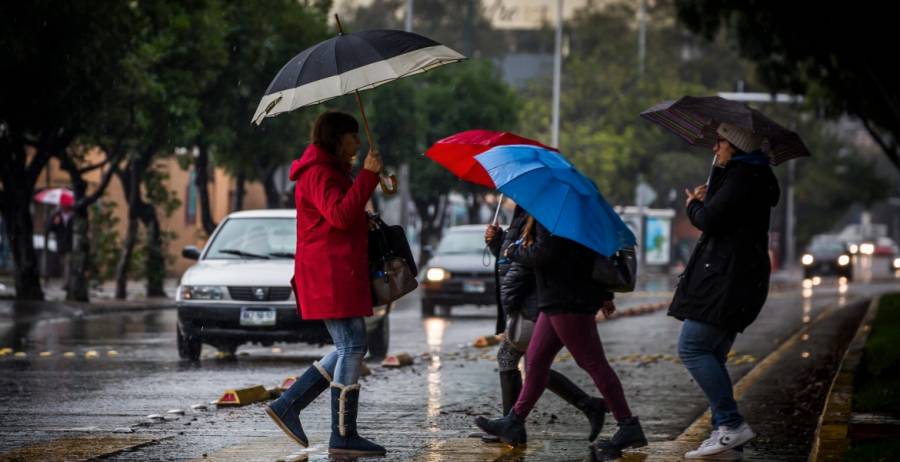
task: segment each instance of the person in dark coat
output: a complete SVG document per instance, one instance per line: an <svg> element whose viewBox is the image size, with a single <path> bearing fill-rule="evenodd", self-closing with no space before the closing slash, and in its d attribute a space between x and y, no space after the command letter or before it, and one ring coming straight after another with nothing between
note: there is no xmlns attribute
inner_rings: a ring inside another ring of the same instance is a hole
<svg viewBox="0 0 900 462"><path fill-rule="evenodd" d="M610 440L599 440L595 444L600 448L621 449L646 445L646 440L637 417L632 415L619 379L607 360L597 331L595 316L601 308L606 316L614 312L613 295L591 279L595 252L573 241L552 234L530 216L520 238L513 243L506 252L511 261L524 264L534 269L536 276L539 314L526 355L526 376L523 388L515 404L505 417L493 420L478 416L476 423L481 429L509 444L521 444L527 441L524 422L548 384L550 368L556 355L565 346L572 355L578 365L588 373L604 398L605 403L617 420L619 429Z"/></svg>
<svg viewBox="0 0 900 462"><path fill-rule="evenodd" d="M44 245L45 259L49 248L49 235L53 233L56 243L56 251L60 258L60 262L63 272L63 285L64 289L68 289L71 282L71 254L74 248L74 213L73 208L74 202L72 197L68 195L61 195L58 209L50 216L46 226Z"/></svg>
<svg viewBox="0 0 900 462"><path fill-rule="evenodd" d="M536 277L534 271L527 265L513 261L504 253L520 238L528 217L527 212L517 205L511 222L506 231L495 225L488 226L485 235L485 240L496 259L498 285L498 317L505 318L504 328L496 333L506 332L497 353L503 415L507 415L518 397L522 387L522 376L518 366L529 345L538 315ZM591 426L588 439L593 442L603 426L606 408L602 399L588 395L564 375L551 369L547 385L548 389L584 413Z"/></svg>
<svg viewBox="0 0 900 462"><path fill-rule="evenodd" d="M735 450L756 435L738 411L726 365L727 355L738 333L743 332L757 317L767 297L770 271L768 248L768 234L771 208L777 204L780 193L778 183L769 165L769 159L761 150L763 140L751 132L728 124L722 124L717 129L718 139L714 149L716 161L709 183L687 192L687 214L691 222L702 234L678 283L668 314L683 321L678 347L679 355L685 366L708 398L712 415L713 434L697 449L686 454L687 459L708 457Z"/></svg>
<svg viewBox="0 0 900 462"><path fill-rule="evenodd" d="M360 146L358 122L350 114L328 111L316 119L311 142L300 159L293 161L290 177L295 183L295 206L297 210L297 238L294 275L291 280L301 317L305 320L323 320L336 349L315 363L280 397L266 407L266 412L287 435L304 447L309 445L298 414L326 389L331 388L332 406L332 431L329 443L329 454L345 456L384 455L385 448L360 436L356 429L360 387L358 382L362 361L367 349L364 317L373 313L368 262L368 221L365 208L375 189L382 166L380 153L370 150L360 171L355 178L350 175L352 160Z"/></svg>

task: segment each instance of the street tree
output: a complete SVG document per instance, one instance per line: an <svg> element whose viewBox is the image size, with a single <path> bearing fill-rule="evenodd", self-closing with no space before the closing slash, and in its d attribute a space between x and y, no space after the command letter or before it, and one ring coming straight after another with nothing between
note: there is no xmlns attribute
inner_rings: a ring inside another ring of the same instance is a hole
<svg viewBox="0 0 900 462"><path fill-rule="evenodd" d="M101 109L110 103L108 88L120 78L122 60L134 47L135 12L132 4L124 2L90 2L86 1L58 2L37 0L28 2L4 2L0 7L0 72L4 77L4 84L0 90L0 180L3 186L0 195L3 222L9 237L14 257L16 296L20 299L44 299L32 237L33 232L31 202L38 176L52 156L65 156L67 150ZM80 213L76 215L76 229L83 225L84 218Z"/></svg>
<svg viewBox="0 0 900 462"><path fill-rule="evenodd" d="M895 41L895 18L884 8L849 5L838 10L830 8L811 8L804 2L779 2L727 0L676 0L678 16L690 29L708 39L714 39L723 29L736 45L741 55L755 62L760 80L773 92L782 90L809 96L814 106L832 116L849 114L857 116L894 166L900 169L900 93L896 89L900 71L883 47Z"/></svg>

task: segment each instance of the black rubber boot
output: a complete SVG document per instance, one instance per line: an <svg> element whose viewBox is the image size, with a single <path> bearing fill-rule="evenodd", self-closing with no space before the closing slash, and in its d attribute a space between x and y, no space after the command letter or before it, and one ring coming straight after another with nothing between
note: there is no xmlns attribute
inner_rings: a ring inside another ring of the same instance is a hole
<svg viewBox="0 0 900 462"><path fill-rule="evenodd" d="M522 378L521 373L517 368L516 370L502 371L499 373L500 379L502 402L502 406L503 416L508 415L518 398L522 387Z"/></svg>
<svg viewBox="0 0 900 462"><path fill-rule="evenodd" d="M591 397L586 393L564 375L552 369L550 371L547 388L555 394L584 413L590 424L591 428L588 440L593 441L599 434L603 427L607 410L603 398Z"/></svg>
<svg viewBox="0 0 900 462"><path fill-rule="evenodd" d="M631 417L618 422L618 429L611 439L601 439L594 443L593 448L604 451L619 451L629 448L639 448L647 445L648 443L641 426L638 417Z"/></svg>
<svg viewBox="0 0 900 462"><path fill-rule="evenodd" d="M475 420L476 425L486 433L497 436L505 443L515 445L523 444L527 443L527 436L524 424L524 420L518 417L514 411L510 411L505 417L498 419L492 420L482 417L477 417Z"/></svg>
<svg viewBox="0 0 900 462"><path fill-rule="evenodd" d="M306 370L302 376L296 380L292 386L281 395L278 399L267 405L266 412L285 433L304 447L308 447L308 440L303 430L298 414L306 407L329 386L331 378L321 367L318 362L314 362L312 366Z"/></svg>
<svg viewBox="0 0 900 462"><path fill-rule="evenodd" d="M384 455L386 452L385 448L360 436L357 432L357 420L360 384L346 386L336 383L332 383L332 431L329 446L329 454L340 456L361 456Z"/></svg>

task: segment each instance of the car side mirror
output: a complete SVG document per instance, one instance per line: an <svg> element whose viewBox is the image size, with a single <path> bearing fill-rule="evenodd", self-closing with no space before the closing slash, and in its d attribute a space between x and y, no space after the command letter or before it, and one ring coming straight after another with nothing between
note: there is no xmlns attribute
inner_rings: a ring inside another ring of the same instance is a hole
<svg viewBox="0 0 900 462"><path fill-rule="evenodd" d="M181 253L183 258L194 260L199 260L200 256L200 250L196 246L192 245L188 245L183 248Z"/></svg>

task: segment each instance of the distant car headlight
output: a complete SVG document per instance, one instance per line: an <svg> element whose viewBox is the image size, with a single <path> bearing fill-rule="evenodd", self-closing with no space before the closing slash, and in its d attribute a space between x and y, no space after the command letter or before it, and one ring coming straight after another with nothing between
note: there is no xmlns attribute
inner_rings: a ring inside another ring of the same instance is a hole
<svg viewBox="0 0 900 462"><path fill-rule="evenodd" d="M180 290L180 295L182 300L219 300L223 299L223 288L219 286L197 286L183 285Z"/></svg>
<svg viewBox="0 0 900 462"><path fill-rule="evenodd" d="M893 268L896 269L900 269L900 257L893 259Z"/></svg>
<svg viewBox="0 0 900 462"><path fill-rule="evenodd" d="M809 254L804 254L801 259L802 264L807 266L813 264L814 260L814 259L813 255Z"/></svg>
<svg viewBox="0 0 900 462"><path fill-rule="evenodd" d="M450 273L442 268L434 267L436 268L429 268L426 273L426 279L431 282L438 282L443 281L450 278Z"/></svg>
<svg viewBox="0 0 900 462"><path fill-rule="evenodd" d="M875 248L874 244L870 243L864 243L859 246L859 249L860 253L867 255L872 255L874 252Z"/></svg>
<svg viewBox="0 0 900 462"><path fill-rule="evenodd" d="M847 255L840 255L837 261L839 266L845 266L849 264L850 262L850 257Z"/></svg>
<svg viewBox="0 0 900 462"><path fill-rule="evenodd" d="M855 254L858 253L859 249L859 246L856 244L852 244L849 246L849 250L851 254Z"/></svg>

